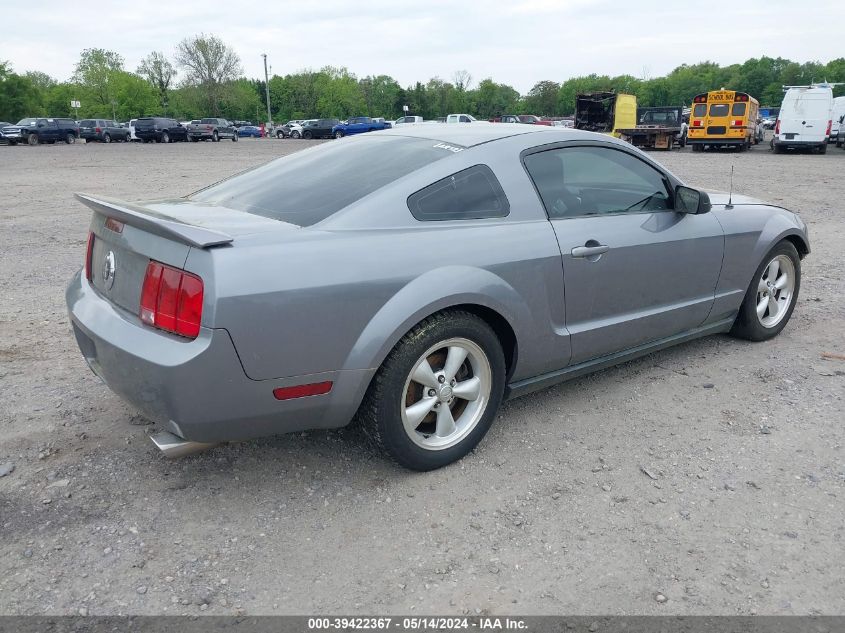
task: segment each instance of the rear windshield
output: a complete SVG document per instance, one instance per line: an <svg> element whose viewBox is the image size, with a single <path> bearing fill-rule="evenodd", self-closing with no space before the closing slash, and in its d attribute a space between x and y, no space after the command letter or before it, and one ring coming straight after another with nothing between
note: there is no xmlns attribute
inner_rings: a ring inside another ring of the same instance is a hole
<svg viewBox="0 0 845 633"><path fill-rule="evenodd" d="M445 144L430 139L368 136L343 142L330 143L278 159L268 164L229 179L194 194L191 199L201 202L219 205L253 214L302 226L313 225L397 179L453 153Z"/></svg>
<svg viewBox="0 0 845 633"><path fill-rule="evenodd" d="M152 127L157 124L162 125L167 120L160 118L139 118L136 122L136 128L143 127Z"/></svg>
<svg viewBox="0 0 845 633"><path fill-rule="evenodd" d="M729 104L711 104L710 107L710 117L718 117L727 116L729 111Z"/></svg>
<svg viewBox="0 0 845 633"><path fill-rule="evenodd" d="M90 126L94 126L96 125L96 121L92 120L84 120L80 121L80 126L86 126L86 127Z"/></svg>
<svg viewBox="0 0 845 633"><path fill-rule="evenodd" d="M205 124L216 124L218 123L217 119L213 118L205 118L200 121L200 123Z"/></svg>

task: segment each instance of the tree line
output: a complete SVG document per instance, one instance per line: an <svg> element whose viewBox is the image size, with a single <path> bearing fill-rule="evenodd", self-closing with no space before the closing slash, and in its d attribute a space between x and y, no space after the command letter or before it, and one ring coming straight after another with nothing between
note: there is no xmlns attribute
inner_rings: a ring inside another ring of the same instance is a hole
<svg viewBox="0 0 845 633"><path fill-rule="evenodd" d="M726 66L708 62L679 66L665 76L652 78L590 74L561 81L540 80L524 96L511 86L486 78L475 83L467 70L457 70L449 80L436 77L404 87L389 75L358 77L342 66L272 76L269 81L270 103L274 121L307 118L345 118L358 115L398 118L407 104L410 113L432 119L464 111L484 119L504 113L567 116L573 114L576 93L609 90L637 95L639 106L689 105L694 95L721 87L750 93L764 106L780 106L783 85L804 85L818 81L845 82L845 57L826 62L797 62L766 56ZM70 80L60 81L38 70L17 74L9 63L0 61L0 120L16 121L26 116L106 117L124 121L142 115L164 115L186 120L208 116L259 121L266 119L265 81L245 78L239 57L225 42L213 35L200 34L180 41L172 58L153 50L134 71L127 70L124 58L115 51L94 48L83 50ZM81 102L78 112L69 106L73 99ZM836 96L845 94L845 85L834 88Z"/></svg>

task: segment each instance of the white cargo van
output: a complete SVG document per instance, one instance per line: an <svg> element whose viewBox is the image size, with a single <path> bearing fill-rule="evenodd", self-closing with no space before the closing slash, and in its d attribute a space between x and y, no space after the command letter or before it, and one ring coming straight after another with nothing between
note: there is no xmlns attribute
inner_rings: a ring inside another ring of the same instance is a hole
<svg viewBox="0 0 845 633"><path fill-rule="evenodd" d="M779 153L789 148L800 148L813 149L821 153L825 153L832 126L833 97L831 87L826 84L816 84L809 86L785 86L786 91L775 128L772 144L775 152Z"/></svg>
<svg viewBox="0 0 845 633"><path fill-rule="evenodd" d="M837 147L842 147L845 136L845 111L845 96L841 96L833 99L833 113L832 117L831 142L835 142Z"/></svg>

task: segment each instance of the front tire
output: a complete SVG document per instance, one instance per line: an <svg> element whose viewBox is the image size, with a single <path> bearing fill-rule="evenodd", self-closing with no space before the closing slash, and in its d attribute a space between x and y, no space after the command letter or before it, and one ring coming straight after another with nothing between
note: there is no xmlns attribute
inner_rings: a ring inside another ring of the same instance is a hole
<svg viewBox="0 0 845 633"><path fill-rule="evenodd" d="M301 135L299 131L294 130L294 131L291 132L291 138L296 139L300 139L301 137Z"/></svg>
<svg viewBox="0 0 845 633"><path fill-rule="evenodd" d="M448 311L433 315L416 326L398 342L374 377L358 413L363 429L381 451L400 465L413 470L426 471L442 467L463 457L473 449L489 430L501 402L505 383L506 366L502 347L495 333L486 322L465 311Z"/></svg>
<svg viewBox="0 0 845 633"><path fill-rule="evenodd" d="M732 335L752 341L763 341L773 338L786 326L794 309L800 289L801 275L801 264L798 252L791 242L784 240L777 244L765 257L756 271L744 298L735 322L731 330Z"/></svg>
<svg viewBox="0 0 845 633"><path fill-rule="evenodd" d="M164 143L170 143L170 137L168 133L164 132L161 136L161 142Z"/></svg>
<svg viewBox="0 0 845 633"><path fill-rule="evenodd" d="M344 134L343 131L339 130L335 132L334 137L334 138L338 139L343 138Z"/></svg>
<svg viewBox="0 0 845 633"><path fill-rule="evenodd" d="M232 137L232 141L234 142L238 142L239 137L237 133L238 132L235 132Z"/></svg>
<svg viewBox="0 0 845 633"><path fill-rule="evenodd" d="M111 143L112 140L110 134L106 133L103 137L103 142L107 143Z"/></svg>
<svg viewBox="0 0 845 633"><path fill-rule="evenodd" d="M217 131L215 130L212 135L212 142L219 142L219 136Z"/></svg>
<svg viewBox="0 0 845 633"><path fill-rule="evenodd" d="M30 134L27 139L28 144L31 146L35 146L39 144L39 139L37 135L38 134Z"/></svg>

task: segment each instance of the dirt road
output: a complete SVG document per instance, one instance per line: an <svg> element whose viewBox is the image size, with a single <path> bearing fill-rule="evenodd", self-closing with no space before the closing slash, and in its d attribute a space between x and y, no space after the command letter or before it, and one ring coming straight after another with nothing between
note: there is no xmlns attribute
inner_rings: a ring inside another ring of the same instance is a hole
<svg viewBox="0 0 845 633"><path fill-rule="evenodd" d="M845 361L822 360L822 352L845 353L845 152L831 148L827 155L774 156L761 147L745 154L673 152L654 155L691 184L725 190L731 163L735 165L734 189L800 211L810 227L813 252L804 264L801 295L791 323L776 341L755 345L719 336L680 346L507 404L487 438L469 458L440 471L419 475L395 468L373 453L353 430L300 434L225 446L178 462L164 461L146 437L154 428L101 384L87 368L72 338L62 295L67 281L83 259L90 212L70 196L75 190L131 198L179 195L304 145L307 141L244 141L237 143L0 147L0 271L0 475L0 514L0 614L319 613L842 614L845 610L845 455Z"/></svg>

